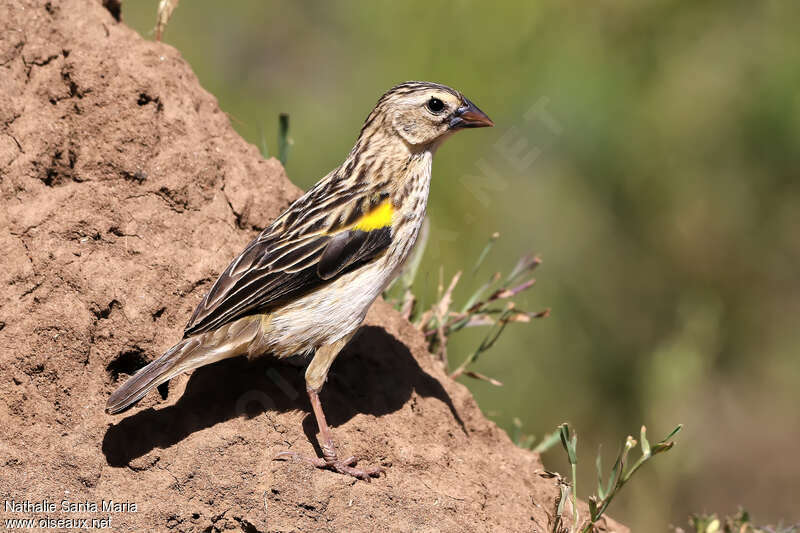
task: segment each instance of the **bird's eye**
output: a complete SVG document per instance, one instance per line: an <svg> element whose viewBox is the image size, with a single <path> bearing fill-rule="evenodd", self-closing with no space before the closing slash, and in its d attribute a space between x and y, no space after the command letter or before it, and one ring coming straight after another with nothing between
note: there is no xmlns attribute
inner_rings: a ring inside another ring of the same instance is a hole
<svg viewBox="0 0 800 533"><path fill-rule="evenodd" d="M427 106L430 111L434 113L438 113L442 111L445 106L443 102L437 98L433 97L427 102Z"/></svg>

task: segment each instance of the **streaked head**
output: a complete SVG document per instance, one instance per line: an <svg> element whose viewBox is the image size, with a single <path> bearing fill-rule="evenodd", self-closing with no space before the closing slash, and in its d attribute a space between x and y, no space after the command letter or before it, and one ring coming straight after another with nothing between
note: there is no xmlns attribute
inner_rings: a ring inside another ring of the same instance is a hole
<svg viewBox="0 0 800 533"><path fill-rule="evenodd" d="M366 121L362 130L362 134L378 121L384 127L389 127L408 144L414 147L425 148L435 146L451 134L461 129L493 126L492 120L474 104L459 92L447 86L428 82L405 82L394 87L384 94Z"/></svg>

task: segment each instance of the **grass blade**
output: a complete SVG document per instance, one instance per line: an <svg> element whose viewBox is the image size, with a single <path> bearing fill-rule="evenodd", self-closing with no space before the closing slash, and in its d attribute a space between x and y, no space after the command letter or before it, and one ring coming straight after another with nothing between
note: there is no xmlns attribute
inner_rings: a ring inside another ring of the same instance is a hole
<svg viewBox="0 0 800 533"><path fill-rule="evenodd" d="M476 274L482 264L496 242L500 235L498 232L494 232L491 236L478 258L473 268L472 273L473 275Z"/></svg>
<svg viewBox="0 0 800 533"><path fill-rule="evenodd" d="M288 155L290 147L293 143L289 136L289 115L286 113L281 113L279 116L278 143L278 158L281 164L285 166L288 159Z"/></svg>

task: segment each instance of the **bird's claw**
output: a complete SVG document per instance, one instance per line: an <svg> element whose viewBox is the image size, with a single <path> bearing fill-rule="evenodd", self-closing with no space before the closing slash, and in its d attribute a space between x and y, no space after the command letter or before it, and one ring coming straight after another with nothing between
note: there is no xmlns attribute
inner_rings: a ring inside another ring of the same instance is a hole
<svg viewBox="0 0 800 533"><path fill-rule="evenodd" d="M322 468L332 470L341 474L348 475L365 481L370 482L372 477L379 477L381 473L385 473L385 469L379 466L364 468L356 468L357 460L353 455L345 459L339 459L335 456L330 458L325 459L316 457L310 457L291 451L285 451L275 455L274 460L283 460L291 458L306 462L318 468Z"/></svg>

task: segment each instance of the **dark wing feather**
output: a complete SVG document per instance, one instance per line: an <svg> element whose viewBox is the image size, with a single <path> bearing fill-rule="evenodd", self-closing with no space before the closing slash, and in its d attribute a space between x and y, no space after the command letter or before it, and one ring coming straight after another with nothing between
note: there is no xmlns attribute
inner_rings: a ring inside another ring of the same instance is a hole
<svg viewBox="0 0 800 533"><path fill-rule="evenodd" d="M370 231L352 230L342 232L333 237L322 254L317 265L317 272L322 280L330 280L344 271L348 266L358 262L361 257L372 257L386 248L391 241L391 230L388 226L380 229Z"/></svg>
<svg viewBox="0 0 800 533"><path fill-rule="evenodd" d="M360 267L379 256L386 250L391 242L391 227L387 226L373 231L345 230L330 234L320 233L300 237L288 243L275 240L264 234L249 244L245 249L224 271L198 306L184 331L184 337L212 330L246 315L265 312L275 306L297 298L345 273Z"/></svg>

